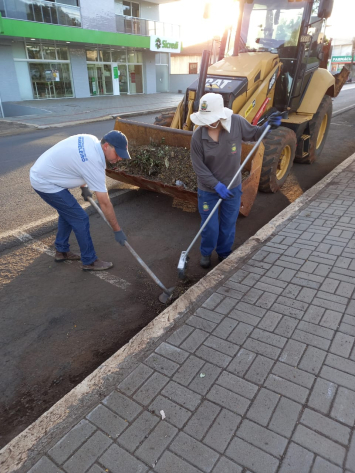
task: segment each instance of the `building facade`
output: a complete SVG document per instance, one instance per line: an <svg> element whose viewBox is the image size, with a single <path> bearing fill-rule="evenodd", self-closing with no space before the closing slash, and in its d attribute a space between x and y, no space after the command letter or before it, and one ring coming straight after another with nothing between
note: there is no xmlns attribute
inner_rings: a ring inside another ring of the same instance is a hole
<svg viewBox="0 0 355 473"><path fill-rule="evenodd" d="M334 39L332 42L332 51L330 65L330 71L334 73L339 72L343 67L345 65L351 69L353 68L355 63L355 37L351 41L350 37L348 40L341 39L341 40ZM353 77L353 71L351 70L351 77Z"/></svg>
<svg viewBox="0 0 355 473"><path fill-rule="evenodd" d="M169 48L160 48L161 42L176 49L180 44L180 26L159 22L159 4L176 0L152 0L148 1L102 0L98 3L94 0L61 0L61 2L42 0L0 0L0 93L2 102L39 99L78 98L111 95L165 92L169 91Z"/></svg>

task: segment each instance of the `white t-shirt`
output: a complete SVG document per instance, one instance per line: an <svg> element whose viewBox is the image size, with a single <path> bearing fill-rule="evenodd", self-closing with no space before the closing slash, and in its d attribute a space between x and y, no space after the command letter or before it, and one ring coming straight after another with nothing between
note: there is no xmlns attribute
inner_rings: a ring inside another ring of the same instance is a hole
<svg viewBox="0 0 355 473"><path fill-rule="evenodd" d="M95 136L86 134L72 136L64 140L59 142L40 156L30 170L30 179L32 187L40 192L49 193L54 193L73 188L86 184L91 191L103 192L107 192L105 170L106 166L105 157L100 142Z"/></svg>

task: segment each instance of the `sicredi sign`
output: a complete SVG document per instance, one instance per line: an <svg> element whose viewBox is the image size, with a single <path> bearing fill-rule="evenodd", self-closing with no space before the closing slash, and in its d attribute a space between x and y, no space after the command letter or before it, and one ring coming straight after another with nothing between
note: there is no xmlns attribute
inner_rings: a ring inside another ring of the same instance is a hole
<svg viewBox="0 0 355 473"><path fill-rule="evenodd" d="M180 53L181 49L181 42L171 38L167 38L162 36L161 36L154 35L150 36L150 49L151 51Z"/></svg>

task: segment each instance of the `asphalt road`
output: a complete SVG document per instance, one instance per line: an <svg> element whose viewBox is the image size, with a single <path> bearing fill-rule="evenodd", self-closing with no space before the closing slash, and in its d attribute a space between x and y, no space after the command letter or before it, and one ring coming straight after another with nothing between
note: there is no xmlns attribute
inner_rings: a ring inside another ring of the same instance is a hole
<svg viewBox="0 0 355 473"><path fill-rule="evenodd" d="M114 261L114 268L110 271L111 281L80 271L80 264L55 264L50 254L53 249L54 233L50 233L39 239L0 253L0 430L0 446L5 444L34 420L126 342L162 310L158 299L161 291L142 271L126 250L115 243L111 232L100 218L94 214L90 219L94 244L100 258ZM178 283L176 267L181 251L187 248L199 227L198 213L187 213L173 207L171 198L160 194L136 192L132 199L116 207L117 216L131 244L168 288ZM113 121L88 124L0 138L0 199L2 203L1 232L14 229L53 213L31 189L28 180L28 169L42 151L68 135L83 132L100 136L113 127ZM249 216L238 220L235 247L239 246L300 195L315 184L355 151L355 109L334 117L321 159L311 166L295 164L291 174L280 192L276 194L259 194ZM187 285L194 283L206 273L198 264L198 245L192 251L187 273ZM350 88L339 95L342 100L341 107L355 101L355 88ZM72 239L72 250L77 249L76 241ZM184 286L178 286L178 290L183 291ZM114 181L109 185L120 185ZM214 256L213 265L218 264Z"/></svg>
<svg viewBox="0 0 355 473"><path fill-rule="evenodd" d="M8 136L0 137L0 201L3 205L0 226L0 234L7 231L14 230L23 225L31 223L41 218L56 214L52 209L40 200L31 188L28 178L29 170L36 159L47 149L68 136L79 133L89 133L101 138L105 133L114 128L114 120L103 121L61 128L54 128L42 130L37 130L14 136ZM337 112L355 104L355 84L347 84L333 103L333 111ZM134 120L153 124L156 114L130 118ZM116 181L108 180L108 189L116 189L123 187ZM74 191L75 196L79 197L79 191Z"/></svg>

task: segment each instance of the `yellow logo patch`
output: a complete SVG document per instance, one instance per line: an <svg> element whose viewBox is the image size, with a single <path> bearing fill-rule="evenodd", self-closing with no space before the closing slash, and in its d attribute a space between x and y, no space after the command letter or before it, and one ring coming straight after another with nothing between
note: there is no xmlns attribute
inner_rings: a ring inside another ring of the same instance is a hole
<svg viewBox="0 0 355 473"><path fill-rule="evenodd" d="M250 105L245 112L245 118L247 117L253 108L253 104L250 104Z"/></svg>
<svg viewBox="0 0 355 473"><path fill-rule="evenodd" d="M232 146L231 150L232 154L235 154L237 150L236 144L232 144Z"/></svg>
<svg viewBox="0 0 355 473"><path fill-rule="evenodd" d="M209 211L209 206L206 201L205 203L204 201L203 206L203 211Z"/></svg>

